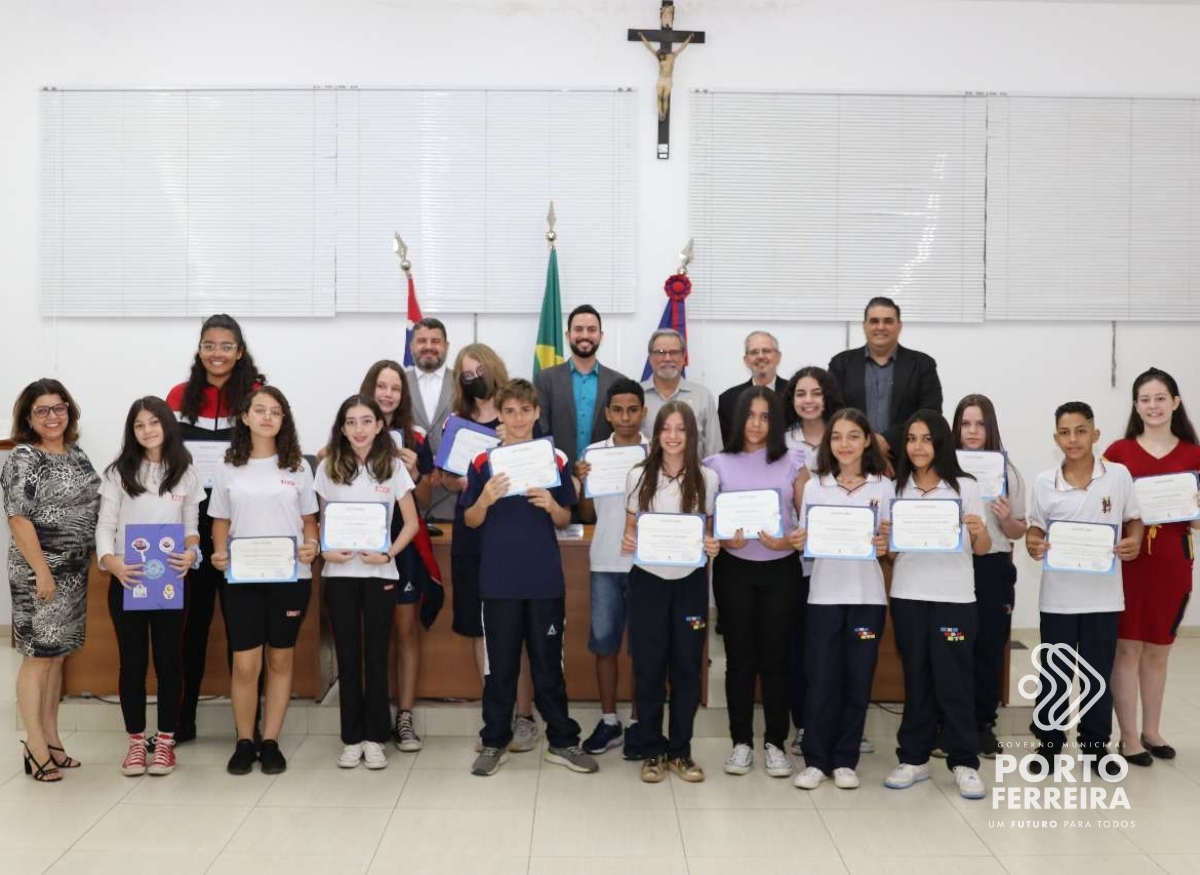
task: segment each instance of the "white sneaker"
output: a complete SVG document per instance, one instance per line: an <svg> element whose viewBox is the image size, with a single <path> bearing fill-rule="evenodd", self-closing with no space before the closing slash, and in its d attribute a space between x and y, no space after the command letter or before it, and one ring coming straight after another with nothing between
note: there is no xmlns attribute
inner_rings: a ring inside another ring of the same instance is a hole
<svg viewBox="0 0 1200 875"><path fill-rule="evenodd" d="M388 765L388 759L381 744L376 742L369 741L365 741L362 746L366 768L374 770L385 769Z"/></svg>
<svg viewBox="0 0 1200 875"><path fill-rule="evenodd" d="M765 768L768 775L772 777L783 778L790 777L795 770L793 763L783 750L772 744L765 744Z"/></svg>
<svg viewBox="0 0 1200 875"><path fill-rule="evenodd" d="M860 742L860 754L866 754L873 753L877 750L875 744L865 737L863 737Z"/></svg>
<svg viewBox="0 0 1200 875"><path fill-rule="evenodd" d="M961 798L976 800L985 798L986 794L985 786L978 774L976 769L964 766L958 766L953 769L955 779Z"/></svg>
<svg viewBox="0 0 1200 875"><path fill-rule="evenodd" d="M857 789L860 785L860 780L855 770L848 767L840 767L833 770L833 778L835 786L840 789Z"/></svg>
<svg viewBox="0 0 1200 875"><path fill-rule="evenodd" d="M810 766L797 773L793 782L795 787L808 790L815 790L828 777L821 769Z"/></svg>
<svg viewBox="0 0 1200 875"><path fill-rule="evenodd" d="M338 758L337 763L338 767L348 769L357 767L363 758L363 744L355 744L345 745L342 752Z"/></svg>
<svg viewBox="0 0 1200 875"><path fill-rule="evenodd" d="M896 789L907 789L915 783L928 780L930 776L928 764L915 765L902 763L892 770L885 780L885 787Z"/></svg>
<svg viewBox="0 0 1200 875"><path fill-rule="evenodd" d="M750 771L753 760L753 755L751 747L745 744L736 744L724 764L725 773L733 775L745 775Z"/></svg>
<svg viewBox="0 0 1200 875"><path fill-rule="evenodd" d="M790 751L793 756L802 757L803 755L802 743L804 735L804 728L799 728L790 746Z"/></svg>

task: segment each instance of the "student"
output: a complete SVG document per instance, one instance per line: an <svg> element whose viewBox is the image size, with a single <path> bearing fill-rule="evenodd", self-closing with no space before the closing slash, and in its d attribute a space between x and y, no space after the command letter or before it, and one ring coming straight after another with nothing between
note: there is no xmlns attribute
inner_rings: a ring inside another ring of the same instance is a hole
<svg viewBox="0 0 1200 875"><path fill-rule="evenodd" d="M795 768L785 752L789 723L787 652L801 570L794 543L800 538L796 520L803 489L804 451L788 449L784 442L783 412L774 391L761 385L745 389L737 399L725 450L704 460L704 465L719 476L719 491L770 490L777 493L782 530L779 536L763 531L748 533L738 529L734 538L721 541L721 549L713 563L713 592L722 623L726 654L726 694L732 750L723 767L726 774L745 775L753 764L753 728L755 688L760 684L764 721L764 766L770 777L790 777Z"/></svg>
<svg viewBox="0 0 1200 875"><path fill-rule="evenodd" d="M1122 569L1124 609L1119 618L1117 648L1112 677L1113 694L1121 737L1119 749L1128 762L1149 767L1155 758L1175 759L1176 750L1163 739L1160 726L1170 650L1192 591L1192 530L1200 526L1200 521L1151 525L1146 527L1144 549ZM1124 439L1115 442L1105 451L1105 458L1124 465L1134 478L1200 470L1200 454L1196 434L1185 410L1174 377L1163 371L1152 367L1134 379L1132 407ZM1140 693L1143 728L1138 730L1138 695Z"/></svg>
<svg viewBox="0 0 1200 875"><path fill-rule="evenodd" d="M507 758L506 750L513 737L513 704L517 691L522 645L528 655L538 709L545 721L548 743L545 760L585 774L598 770L595 760L580 747L580 726L569 716L563 661L565 585L555 527L567 526L577 496L569 473L564 476L567 456L560 450L553 451L560 474L560 485L552 488L529 488L524 495L507 496L509 480L504 473L493 475L487 454L482 454L472 463L462 500L466 527L480 530L480 589L487 658L480 753L472 766L472 775L491 776ZM501 446L511 446L531 441L539 415L538 396L532 383L518 378L503 385L494 396L505 431Z"/></svg>
<svg viewBox="0 0 1200 875"><path fill-rule="evenodd" d="M634 668L634 692L638 713L643 758L641 780L652 784L664 781L668 769L687 782L702 782L706 774L690 755L695 715L699 706L709 603L707 568L633 564L630 573L630 646ZM631 471L626 482L626 520L621 552L636 553L636 522L638 513L702 513L711 518L719 482L715 473L700 464L700 436L695 416L686 401L666 401L655 416L647 459ZM668 676L670 681L670 737L663 737L662 723ZM711 535L711 521L706 521L705 554L712 559L721 547Z"/></svg>
<svg viewBox="0 0 1200 875"><path fill-rule="evenodd" d="M318 506L311 469L303 458L292 413L285 396L275 387L265 386L253 391L239 412L224 462L216 470L208 514L213 518L214 566L223 572L230 570L229 538L291 536L296 542L298 581L226 584L225 618L233 660L231 694L237 738L236 748L226 767L231 774L248 774L257 759L265 774L279 774L287 768L278 744L291 693L295 642L311 596L311 564L319 549L317 518ZM258 745L252 740L258 683L266 662L262 742Z"/></svg>
<svg viewBox="0 0 1200 875"><path fill-rule="evenodd" d="M629 589L628 579L633 559L620 551L625 525L624 494L585 498L580 488L578 512L583 523L596 523L589 551L591 620L588 648L596 657L596 672L602 715L593 732L583 743L583 749L594 756L621 744L623 728L616 714L618 675L618 653L627 626ZM611 384L606 394L603 415L613 433L608 438L588 445L575 467L575 476L585 483L592 465L586 459L587 452L594 449L629 446L647 446L647 440L640 430L645 414L644 391L640 384L622 376ZM624 731L626 759L640 759L635 702L629 725Z"/></svg>
<svg viewBox="0 0 1200 875"><path fill-rule="evenodd" d="M184 441L229 443L235 423L235 412L243 408L250 392L266 382L248 349L240 326L234 318L225 314L215 314L204 321L188 380L173 387L166 397L166 402L180 422ZM224 613L224 575L212 565L212 525L206 493L199 510L200 549L203 556L200 567L189 574L186 587L188 604L183 633L183 691L176 740L179 745L196 738L196 714L205 667L208 637L216 599L220 597ZM198 471L207 492L211 487L202 471Z"/></svg>
<svg viewBox="0 0 1200 875"><path fill-rule="evenodd" d="M1030 557L1042 563L1050 546L1046 532L1051 521L1112 524L1118 531L1113 573L1105 575L1043 569L1040 596L1040 635L1042 644L1068 644L1104 679L1104 688L1079 722L1079 754L1105 755L1111 733L1113 694L1109 683L1116 654L1120 613L1124 607L1121 563L1137 558L1144 531L1130 473L1124 465L1095 457L1093 449L1100 437L1090 405L1076 401L1061 404L1055 412L1055 441L1065 458L1061 466L1039 474L1033 486L1026 543ZM1054 771L1066 738L1062 729L1043 729L1036 725L1064 692L1056 676L1060 672L1073 682L1075 662L1051 656L1045 660L1050 671L1041 672L1042 689L1034 710L1034 733L1038 739L1040 756L1031 761L1031 772Z"/></svg>
<svg viewBox="0 0 1200 875"><path fill-rule="evenodd" d="M1025 483L1019 471L1006 456L1006 494L984 505L985 520L992 546L986 554L973 556L978 629L973 648L974 670L975 716L981 756L992 760L1002 749L994 731L1002 696L1004 664L1015 600L1016 567L1012 559L1012 544L1027 531ZM993 402L985 395L969 394L960 401L954 413L952 428L957 449L980 451L1004 452Z"/></svg>
<svg viewBox="0 0 1200 875"><path fill-rule="evenodd" d="M857 769L872 685L887 614L887 596L879 560L814 559L806 617L807 727L802 739L806 767L794 778L795 787L812 790L832 775L836 788L854 789L861 785ZM832 415L811 468L814 476L804 484L800 516L802 527L812 506L840 506L870 508L877 512L876 557L886 557L890 505L895 495L892 481L883 475L887 464L863 412L845 407ZM802 547L808 533L802 530L799 540Z"/></svg>
<svg viewBox="0 0 1200 875"><path fill-rule="evenodd" d="M384 413L369 395L353 395L340 405L323 458L318 467L314 486L323 512L329 502L381 502L387 505L388 531L393 529L394 504L399 506L402 525L385 551L324 550L324 580L337 657L343 750L336 763L342 768L354 768L364 759L368 769L385 769L388 763L383 746L389 737L388 648L399 578L395 559L411 541L419 527L412 480L397 455L391 436L384 431Z"/></svg>
<svg viewBox="0 0 1200 875"><path fill-rule="evenodd" d="M919 409L903 425L904 445L898 452L896 499L949 499L961 502L962 523L961 546L953 552L891 552L895 565L890 594L896 642L904 672L905 704L898 740L899 765L884 779L887 787L901 790L930 777L928 762L935 743L938 718L942 720L947 762L962 798L983 799L986 791L979 775L978 736L974 728L973 664L972 645L977 629L972 555L984 555L992 545L983 517L984 509L978 483L958 466L952 431L940 412ZM896 507L890 515L895 526Z"/></svg>
<svg viewBox="0 0 1200 875"><path fill-rule="evenodd" d="M428 509L431 496L433 454L425 430L414 423L414 401L406 371L396 361L380 360L371 366L364 377L359 394L374 399L383 414L384 428L393 439L399 458L415 487L413 493L418 508ZM398 575L394 623L396 635L396 671L398 709L392 734L397 749L403 752L418 752L424 744L416 732L413 718L420 656L420 632L419 613L422 591L404 571L415 547L411 542L395 558ZM392 538L398 538L402 525L402 515L392 514Z"/></svg>
<svg viewBox="0 0 1200 875"><path fill-rule="evenodd" d="M129 744L120 771L127 776L170 774L176 763L174 748L182 686L182 636L185 614L182 602L177 610L126 611L123 592L136 586L145 576L143 562L124 562L125 528L131 524L182 524L185 535L181 550L169 552L170 567L183 574L200 566L198 511L204 492L172 411L163 400L149 395L134 402L127 415L121 452L105 472L100 492L100 509L95 538L98 565L112 574L109 592L109 607L117 639L119 659L119 695ZM157 731L153 743L154 758L147 768L146 707L146 676L151 642L157 683ZM187 581L181 596L188 601Z"/></svg>

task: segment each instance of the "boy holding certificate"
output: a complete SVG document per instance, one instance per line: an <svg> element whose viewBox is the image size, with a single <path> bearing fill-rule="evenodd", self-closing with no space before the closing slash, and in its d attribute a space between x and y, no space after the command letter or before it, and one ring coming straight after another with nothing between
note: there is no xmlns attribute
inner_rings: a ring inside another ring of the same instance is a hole
<svg viewBox="0 0 1200 875"><path fill-rule="evenodd" d="M512 720L523 644L528 654L537 706L545 721L549 745L544 759L580 772L595 772L599 766L579 745L580 726L570 718L562 664L565 609L565 584L555 527L568 525L577 496L570 476L563 476L567 456L558 450L553 453L560 484L551 488L531 487L523 494L508 495L510 478L502 473L493 475L489 454L481 454L470 467L461 502L465 509L462 519L467 527L480 530L480 588L487 669L484 687L481 750L472 767L472 775L491 776L506 759L508 746L513 737ZM537 392L529 380L515 379L500 387L495 397L504 434L500 449L531 443L539 414Z"/></svg>
<svg viewBox="0 0 1200 875"><path fill-rule="evenodd" d="M644 460L647 440L640 430L645 414L644 391L640 384L627 378L620 378L609 387L602 412L614 431L607 439L588 445L575 467L575 474L586 487L582 491L579 503L579 516L584 523L596 523L589 552L590 572L591 623L588 648L596 656L596 672L603 717L582 745L589 754L601 754L622 742L622 727L616 713L618 674L618 653L627 623L628 579L633 557L621 554L621 542L625 525L624 476L617 492L596 493L596 484L588 482L594 463L608 471ZM625 758L639 759L635 703L625 735ZM616 448L625 448L620 453L607 452Z"/></svg>
<svg viewBox="0 0 1200 875"><path fill-rule="evenodd" d="M1100 437L1091 407L1083 402L1066 402L1055 411L1055 441L1065 458L1062 466L1040 473L1033 487L1026 544L1030 557L1044 563L1040 597L1040 632L1043 645L1068 644L1104 680L1102 692L1079 722L1079 753L1105 756L1111 732L1113 700L1110 682L1117 646L1119 617L1124 607L1121 563L1137 558L1144 530L1130 472L1124 465L1096 458L1093 449ZM1043 659L1052 664L1041 674L1042 690L1034 710L1034 733L1038 737L1040 758L1031 762L1031 770L1053 770L1066 738L1064 730L1041 728L1055 723L1054 702L1066 693L1057 672L1074 680L1075 662L1047 654ZM1100 573L1067 569L1065 550L1071 550L1071 564L1093 568ZM1061 532L1060 555L1056 555L1055 529ZM1090 537L1106 529L1106 538Z"/></svg>

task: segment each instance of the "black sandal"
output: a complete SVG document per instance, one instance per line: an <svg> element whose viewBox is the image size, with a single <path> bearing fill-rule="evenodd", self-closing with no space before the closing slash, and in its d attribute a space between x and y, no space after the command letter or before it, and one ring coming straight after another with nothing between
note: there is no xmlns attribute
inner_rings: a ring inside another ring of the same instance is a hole
<svg viewBox="0 0 1200 875"><path fill-rule="evenodd" d="M51 759L58 768L68 768L66 769L78 768L82 765L81 762L70 756L65 754L65 750L61 747L48 745ZM54 755L55 750L64 755L65 761L59 761Z"/></svg>
<svg viewBox="0 0 1200 875"><path fill-rule="evenodd" d="M62 780L62 775L57 766L53 765L52 757L44 763L39 763L29 750L27 743L23 741L22 744L25 749L24 760L24 768L25 774L29 775L37 782L55 783Z"/></svg>
<svg viewBox="0 0 1200 875"><path fill-rule="evenodd" d="M1154 758L1168 760L1175 759L1177 752L1170 744L1154 745L1149 742L1143 733L1140 737L1142 745L1151 753Z"/></svg>

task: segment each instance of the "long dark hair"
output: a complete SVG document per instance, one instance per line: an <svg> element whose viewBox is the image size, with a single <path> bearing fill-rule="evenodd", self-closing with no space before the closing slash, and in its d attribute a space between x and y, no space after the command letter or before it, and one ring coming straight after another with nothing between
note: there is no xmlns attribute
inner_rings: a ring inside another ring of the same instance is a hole
<svg viewBox="0 0 1200 875"><path fill-rule="evenodd" d="M929 431L932 439L934 450L932 470L956 492L959 492L958 478L974 478L963 470L958 462L953 435L949 425L939 411L923 409L916 412L906 420L902 433L906 444L909 429L916 421L925 424ZM914 474L915 469L908 455L906 446L897 451L898 462L896 472L896 494L900 493Z"/></svg>
<svg viewBox="0 0 1200 875"><path fill-rule="evenodd" d="M743 453L745 444L745 427L750 415L753 401L760 398L766 402L768 410L768 430L766 442L766 455L768 463L773 463L786 454L788 450L784 436L783 415L778 397L772 389L764 386L754 386L747 389L739 396L735 409L729 439L726 443L723 452L728 453Z"/></svg>
<svg viewBox="0 0 1200 875"><path fill-rule="evenodd" d="M1136 409L1139 390L1145 383L1156 380L1163 383L1173 399L1180 396L1177 382L1171 375L1153 366L1135 378L1132 390L1132 407L1124 438L1131 439L1143 434L1145 426ZM1197 435L1181 400L1179 405L1173 412L1170 425L1171 432L1175 437L1193 444L1198 444Z"/></svg>
<svg viewBox="0 0 1200 875"><path fill-rule="evenodd" d="M255 386L265 384L268 379L259 372L247 347L239 324L234 318L226 314L216 314L207 318L202 325L200 336L202 342L205 333L211 329L224 329L233 333L241 356L235 363L228 380L218 391L218 412L223 400L228 416L236 416L246 403ZM194 422L199 418L204 391L209 384L207 374L197 348L183 395L180 412L183 419Z"/></svg>
<svg viewBox="0 0 1200 875"><path fill-rule="evenodd" d="M124 490L132 499L148 491L139 479L140 466L145 459L145 450L137 439L134 426L138 415L145 410L158 420L163 432L162 459L165 469L165 474L158 491L158 495L166 495L180 482L192 462L192 458L183 441L180 427L174 414L164 400L154 396L146 396L134 401L130 408L126 419L121 449L117 457L105 470L118 473Z"/></svg>
<svg viewBox="0 0 1200 875"><path fill-rule="evenodd" d="M386 416L381 409L379 415L385 425L385 431L390 429L402 432L405 446L411 449L415 446L413 403L406 372L402 366L393 360L379 360L368 369L360 387L359 394L374 399L377 380L382 371L390 369L398 374L401 387L401 400L389 423Z"/></svg>
<svg viewBox="0 0 1200 875"><path fill-rule="evenodd" d="M249 460L252 447L252 440L249 428L243 420L243 416L248 414L253 401L257 396L265 394L280 404L283 412L283 419L278 433L275 439L278 458L278 468L295 472L300 470L303 460L296 428L289 403L281 391L273 386L260 386L245 398L242 408L237 410L230 446L225 455L225 461L236 467L244 466Z"/></svg>
<svg viewBox="0 0 1200 875"><path fill-rule="evenodd" d="M956 449L962 449L962 438L961 434L962 420L967 408L974 406L980 409L986 431L984 450L994 452L1003 450L1003 445L999 430L998 419L993 403L987 396L980 394L967 394L958 404L953 416L952 429L954 445Z"/></svg>
<svg viewBox="0 0 1200 875"><path fill-rule="evenodd" d="M30 421L34 404L38 397L49 395L58 395L68 406L67 423L63 433L64 444L68 446L76 443L79 438L78 422L80 418L80 409L64 385L54 378L41 378L26 386L15 401L12 414L11 439L18 443L37 445L41 439L31 426Z"/></svg>
<svg viewBox="0 0 1200 875"><path fill-rule="evenodd" d="M887 462L875 439L867 416L857 408L844 408L837 411L828 422L822 441L818 449L816 467L813 472L819 475L832 474L836 477L840 472L840 464L832 451L832 440L833 426L840 421L849 421L863 431L865 443L862 461L862 474L867 475L882 475L886 473Z"/></svg>
<svg viewBox="0 0 1200 875"><path fill-rule="evenodd" d="M330 433L330 438L326 448L326 469L332 481L339 484L348 484L353 482L357 476L360 464L358 458L343 431L344 422L349 410L356 406L363 406L370 410L377 420L386 424L382 410L371 394L362 393L348 397L340 406ZM376 483L383 483L393 476L396 451L395 445L385 427L376 434L364 465Z"/></svg>
<svg viewBox="0 0 1200 875"><path fill-rule="evenodd" d="M824 402L822 418L828 426L834 414L845 405L837 380L825 369L815 366L806 366L796 371L787 383L781 394L781 399L786 431L801 423L801 419L795 410L794 395L799 381L807 376L816 380L823 394Z"/></svg>
<svg viewBox="0 0 1200 875"><path fill-rule="evenodd" d="M663 451L660 440L660 435L669 416L676 413L682 417L686 436L683 467L679 476L681 493L681 511L703 513L706 506L705 486L699 453L699 431L694 413L689 405L680 401L668 401L659 411L655 418L652 435L646 459L638 465L642 470L637 492L639 512L647 512L652 508L662 473Z"/></svg>

